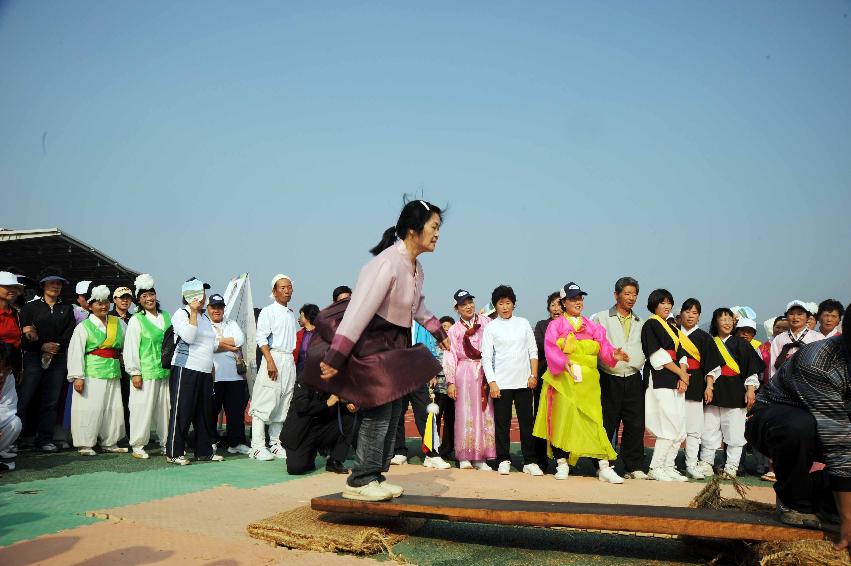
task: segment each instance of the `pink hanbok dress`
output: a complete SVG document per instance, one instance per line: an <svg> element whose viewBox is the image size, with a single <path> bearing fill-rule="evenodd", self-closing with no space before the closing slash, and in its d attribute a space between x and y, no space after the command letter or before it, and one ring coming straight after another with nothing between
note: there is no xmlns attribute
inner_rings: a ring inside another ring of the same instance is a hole
<svg viewBox="0 0 851 566"><path fill-rule="evenodd" d="M453 325L448 332L451 343L450 351L444 353L443 362L447 385L454 384L457 392L455 403L455 456L458 461L481 461L496 458L493 410L493 403L489 396L482 391L483 377L480 349L484 328L491 320L484 316L476 316L472 322L479 326L469 337L465 336L470 327L460 320Z"/></svg>

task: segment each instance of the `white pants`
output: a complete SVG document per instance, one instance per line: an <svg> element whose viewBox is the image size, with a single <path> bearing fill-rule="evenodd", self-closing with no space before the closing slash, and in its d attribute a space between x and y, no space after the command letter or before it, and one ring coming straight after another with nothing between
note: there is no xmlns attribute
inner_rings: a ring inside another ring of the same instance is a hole
<svg viewBox="0 0 851 566"><path fill-rule="evenodd" d="M262 361L254 383L249 414L253 420L258 419L266 423L283 423L288 412L294 388L296 373L294 359L292 353L272 350L271 355L278 370L278 377L274 381L269 378L265 356Z"/></svg>
<svg viewBox="0 0 851 566"><path fill-rule="evenodd" d="M78 448L93 448L100 437L102 446L107 447L115 446L120 439L125 435L123 409L119 379L102 379L86 377L83 394L73 391L71 413L71 428L74 446Z"/></svg>
<svg viewBox="0 0 851 566"><path fill-rule="evenodd" d="M251 448L256 450L266 447L266 424L258 418L253 418L252 423ZM276 444L280 444L280 437L284 423L278 422L273 422L269 424L269 445Z"/></svg>
<svg viewBox="0 0 851 566"><path fill-rule="evenodd" d="M168 431L170 405L169 378L153 380L143 380L141 389L137 389L131 382L129 396L130 426L129 442L132 448L143 448L149 443L152 424L155 428L159 443L165 447Z"/></svg>
<svg viewBox="0 0 851 566"><path fill-rule="evenodd" d="M704 403L701 401L695 401L685 400L686 418L686 431L687 435L685 440L686 466L691 467L697 464L704 427Z"/></svg>
<svg viewBox="0 0 851 566"><path fill-rule="evenodd" d="M743 448L747 442L744 436L747 408L726 408L710 405L705 407L704 414L704 428L702 438L702 446L700 452L700 459L712 465L714 464L716 450L720 448L722 440L726 445L726 467L733 467L738 468Z"/></svg>
<svg viewBox="0 0 851 566"><path fill-rule="evenodd" d="M679 445L686 435L685 396L674 389L652 389L652 379L645 395L645 427L658 439L663 439L672 441Z"/></svg>
<svg viewBox="0 0 851 566"><path fill-rule="evenodd" d="M0 452L4 451L17 441L22 429L22 424L19 418L16 416L11 419L2 427L0 427Z"/></svg>

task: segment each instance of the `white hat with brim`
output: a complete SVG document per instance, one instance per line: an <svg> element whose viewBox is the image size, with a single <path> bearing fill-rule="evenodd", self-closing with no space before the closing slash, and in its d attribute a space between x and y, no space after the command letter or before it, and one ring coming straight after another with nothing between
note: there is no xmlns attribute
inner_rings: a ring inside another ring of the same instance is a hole
<svg viewBox="0 0 851 566"><path fill-rule="evenodd" d="M788 303L784 312L787 313L793 308L800 308L805 311L809 313L810 311L807 304L800 300L796 299Z"/></svg>
<svg viewBox="0 0 851 566"><path fill-rule="evenodd" d="M757 329L756 322L749 318L740 318L735 326L738 328L751 328L755 333Z"/></svg>
<svg viewBox="0 0 851 566"><path fill-rule="evenodd" d="M24 285L20 281L17 275L10 272L4 271L0 271L0 285L5 286L18 286L23 287Z"/></svg>

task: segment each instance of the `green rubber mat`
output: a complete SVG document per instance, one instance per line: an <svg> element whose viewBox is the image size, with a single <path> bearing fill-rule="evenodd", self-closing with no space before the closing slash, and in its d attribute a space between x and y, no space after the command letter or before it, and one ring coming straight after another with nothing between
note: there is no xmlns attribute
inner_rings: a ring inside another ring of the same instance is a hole
<svg viewBox="0 0 851 566"><path fill-rule="evenodd" d="M587 565L591 566L626 565L704 564L705 560L691 554L685 542L669 539L572 531L567 530L428 521L423 527L404 541L393 547L393 552L420 566L472 566Z"/></svg>

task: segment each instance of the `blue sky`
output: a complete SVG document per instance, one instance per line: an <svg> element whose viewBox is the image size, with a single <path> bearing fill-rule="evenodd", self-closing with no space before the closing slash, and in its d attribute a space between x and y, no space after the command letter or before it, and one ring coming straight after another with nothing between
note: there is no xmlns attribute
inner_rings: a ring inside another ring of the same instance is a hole
<svg viewBox="0 0 851 566"><path fill-rule="evenodd" d="M256 303L265 304L269 278L280 271L295 278L295 304L328 304L332 287L353 281L383 229L395 223L403 193L421 192L426 199L450 206L436 254L423 257L428 303L437 314L450 313L452 292L464 286L483 299L500 282L516 287L520 315L541 319L547 293L572 279L588 291L588 313L609 306L613 282L621 275L634 275L641 282L640 314L648 291L663 285L680 301L696 295L707 310L721 305L750 304L762 319L779 313L791 298L850 300L851 182L851 2L537 2L437 3L27 2L0 3L0 182L5 198L0 225L13 228L60 227L135 269L152 273L166 306L176 305L180 281L197 274L221 290L232 274L251 273Z"/></svg>

